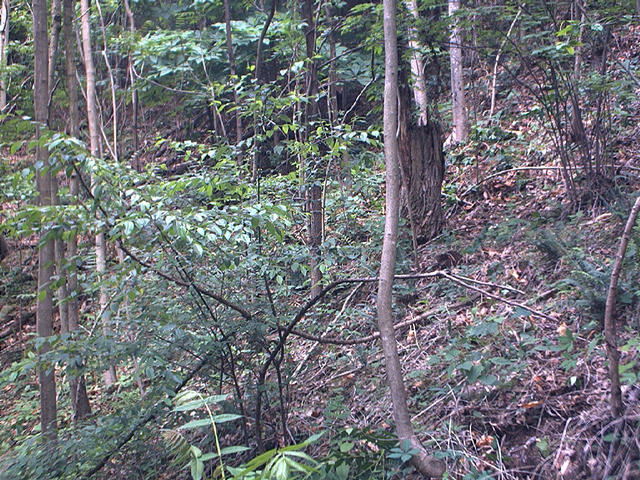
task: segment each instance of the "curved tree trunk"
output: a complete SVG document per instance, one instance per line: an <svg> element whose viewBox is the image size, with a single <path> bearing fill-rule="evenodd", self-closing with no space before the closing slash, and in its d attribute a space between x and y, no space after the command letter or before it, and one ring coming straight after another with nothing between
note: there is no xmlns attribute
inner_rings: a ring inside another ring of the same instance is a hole
<svg viewBox="0 0 640 480"><path fill-rule="evenodd" d="M399 155L398 140L396 136L398 124L398 105L397 98L398 74L397 32L396 21L396 0L384 0L385 76L384 99L384 150L386 166L386 208L384 234L377 300L378 308L378 324L384 355L388 381L392 397L393 413L398 437L402 446L409 446L417 450L412 459L415 466L426 477L441 477L445 471L443 462L428 455L414 432L411 424L401 366L398 354L393 325L392 294L396 256L397 238L400 203L400 193L401 177L398 159Z"/></svg>

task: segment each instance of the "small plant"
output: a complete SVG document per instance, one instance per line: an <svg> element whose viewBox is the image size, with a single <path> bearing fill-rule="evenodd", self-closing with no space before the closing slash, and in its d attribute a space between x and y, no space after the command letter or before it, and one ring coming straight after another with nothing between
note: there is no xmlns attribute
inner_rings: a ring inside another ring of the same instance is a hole
<svg viewBox="0 0 640 480"><path fill-rule="evenodd" d="M234 446L222 448L220 446L216 423L222 423L240 419L241 415L225 413L214 415L208 405L222 402L227 399L227 395L216 395L205 398L200 393L189 390L181 393L174 400L176 405L174 412L191 412L205 407L207 413L206 417L190 421L180 426L175 430L164 430L163 436L174 457L174 464L178 465L185 464L190 466L192 480L203 480L206 462L218 458L219 464L215 470L223 480L226 479L222 457L227 454L238 453L249 449L243 446ZM203 453L201 449L189 443L185 437L177 430L188 430L211 425L215 441L216 451L211 453Z"/></svg>

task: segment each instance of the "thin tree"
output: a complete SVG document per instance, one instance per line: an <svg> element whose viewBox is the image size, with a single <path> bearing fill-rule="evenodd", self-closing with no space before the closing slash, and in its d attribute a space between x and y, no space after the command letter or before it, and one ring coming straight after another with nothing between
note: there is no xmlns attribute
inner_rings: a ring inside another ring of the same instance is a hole
<svg viewBox="0 0 640 480"><path fill-rule="evenodd" d="M464 142L468 139L469 131L469 125L466 107L463 72L462 59L462 38L460 26L456 15L460 7L460 0L448 0L448 8L449 16L451 19L450 42L450 69L452 101L453 130L452 137L454 143Z"/></svg>
<svg viewBox="0 0 640 480"><path fill-rule="evenodd" d="M76 0L64 0L63 7L63 37L65 53L66 89L69 101L69 122L68 133L75 138L79 138L79 111L77 90L74 35L73 20L74 22ZM69 332L76 330L79 325L79 308L77 300L78 288L77 269L75 259L77 252L77 236L73 233L66 244L67 263L66 271L67 275L66 298L60 304L66 304L67 326ZM85 379L83 375L72 374L68 375L69 381L74 422L81 420L91 413L91 409L87 395ZM73 172L69 181L70 194L73 201L78 201L79 181L77 173ZM83 366L81 361L71 366L79 369Z"/></svg>
<svg viewBox="0 0 640 480"><path fill-rule="evenodd" d="M631 235L634 226L640 211L640 197L638 197L635 202L628 217L615 260L610 280L606 301L604 324L604 332L607 357L609 361L610 397L610 407L612 416L615 418L619 417L623 412L624 408L622 400L619 367L619 359L620 355L617 344L617 325L616 327L615 309L617 293L617 285L621 273L626 251Z"/></svg>
<svg viewBox="0 0 640 480"><path fill-rule="evenodd" d="M425 125L429 122L427 92L426 81L424 71L424 63L422 57L422 44L419 42L417 29L414 22L409 22L408 31L408 40L410 52L410 62L413 87L414 99L418 108L419 116L419 125ZM419 13L417 0L407 0L406 5L414 20L419 20Z"/></svg>
<svg viewBox="0 0 640 480"><path fill-rule="evenodd" d="M81 0L81 35L84 58L86 81L86 97L90 144L90 154L95 157L100 155L100 135L96 97L95 69L92 54L89 0ZM106 237L104 231L98 231L95 236L96 270L100 283L99 304L103 330L103 334L108 337L111 333L111 313L108 301L108 290L105 284L106 268ZM104 373L105 386L109 387L117 381L115 366L109 366ZM92 187L95 191L96 179L92 178Z"/></svg>
<svg viewBox="0 0 640 480"><path fill-rule="evenodd" d="M9 31L9 0L0 0L0 113L3 113L7 106L7 75L6 71L7 67Z"/></svg>
<svg viewBox="0 0 640 480"><path fill-rule="evenodd" d="M310 254L311 297L315 296L320 293L322 274L319 267L321 251L323 217L320 181L317 177L317 167L315 163L318 159L307 159L305 179L307 183L306 195L307 207L309 213L308 230L308 239ZM305 120L306 126L305 140L309 140L309 133L311 129L311 124L316 120L318 112L317 98L318 90L318 82L317 63L315 59L316 45L316 28L312 0L304 0L302 4L303 17L306 23L304 31L305 37L307 65L306 82L306 94L307 100L305 110Z"/></svg>
<svg viewBox="0 0 640 480"><path fill-rule="evenodd" d="M136 72L130 49L129 48L127 60L129 80L131 89L132 117L133 149L135 160L135 164L134 166L137 171L141 171L140 156L138 150L138 100L137 89L135 85ZM128 0L123 0L123 4L127 17L129 25L129 29L132 39L135 35L135 25L134 16L129 4Z"/></svg>
<svg viewBox="0 0 640 480"><path fill-rule="evenodd" d="M48 54L47 9L46 0L33 0L32 6L33 16L34 62L34 106L36 126L36 136L38 143L36 154L36 182L39 194L39 203L43 206L53 205L52 172L48 164L49 159L46 146L42 145L42 130L47 121L48 89ZM54 270L54 240L47 235L46 225L41 228L38 258L38 286L36 328L38 336L47 339L53 335L53 313L54 315L52 285ZM38 367L38 377L40 388L41 431L45 438L55 438L57 426L56 422L57 410L54 366L43 364ZM50 344L45 340L37 351L41 356L50 350Z"/></svg>
<svg viewBox="0 0 640 480"><path fill-rule="evenodd" d="M235 58L232 40L231 17L229 0L224 0L224 9L226 33L226 37L227 51L229 63L230 75L232 83L236 81L236 71ZM234 96L235 112L236 134L236 143L242 142L242 122L239 109L239 96L236 88L234 87L233 91Z"/></svg>
<svg viewBox="0 0 640 480"><path fill-rule="evenodd" d="M398 59L396 13L396 0L383 0L383 8L385 59L384 109L383 117L384 127L384 151L386 167L386 205L384 233L377 299L378 311L378 325L384 354L387 379L391 392L393 411L397 434L402 445L413 447L416 451L412 458L415 467L426 477L442 477L445 463L427 454L414 432L411 424L401 366L396 343L393 323L392 300L393 279L395 270L401 183L398 140L396 136L398 127Z"/></svg>
<svg viewBox="0 0 640 480"><path fill-rule="evenodd" d="M50 126L51 120L51 101L55 88L55 79L56 61L59 43L59 39L61 27L61 5L60 0L52 0L51 5L51 28L49 40L48 55L48 86L49 90L48 109L48 123Z"/></svg>

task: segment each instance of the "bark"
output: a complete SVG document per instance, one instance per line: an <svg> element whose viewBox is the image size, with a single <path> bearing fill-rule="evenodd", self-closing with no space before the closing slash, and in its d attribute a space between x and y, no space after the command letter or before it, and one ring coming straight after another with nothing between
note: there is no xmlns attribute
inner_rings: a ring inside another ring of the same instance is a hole
<svg viewBox="0 0 640 480"><path fill-rule="evenodd" d="M638 197L635 202L628 217L615 260L614 267L610 279L606 302L604 322L604 332L607 356L609 363L609 377L611 385L610 403L611 413L614 418L619 417L623 412L619 371L619 359L620 355L617 345L617 331L616 320L614 316L616 300L617 285L621 272L626 251L631 234L640 210L640 197Z"/></svg>
<svg viewBox="0 0 640 480"><path fill-rule="evenodd" d="M9 0L0 0L0 113L4 112L7 106L7 75L5 70L7 66L7 61L8 57L7 53L9 36L9 13L10 11Z"/></svg>
<svg viewBox="0 0 640 480"><path fill-rule="evenodd" d="M48 86L49 90L48 101L49 105L48 112L48 124L51 124L51 101L55 87L54 79L55 80L56 61L59 43L59 39L61 27L61 7L60 0L53 0L51 3L51 29L49 41L48 56Z"/></svg>
<svg viewBox="0 0 640 480"><path fill-rule="evenodd" d="M79 138L79 111L77 91L74 36L73 20L74 22L76 0L63 0L63 37L65 53L66 86L69 99L69 128L68 133L75 138ZM67 318L68 328L70 333L77 329L79 325L79 311L77 299L78 292L77 269L75 259L77 252L77 235L72 235L69 239L66 246L67 262ZM91 413L91 409L88 398L84 375L68 374L74 422L80 421ZM73 201L77 202L79 190L79 180L75 171L69 180L70 195ZM83 365L82 360L78 359L70 366L76 370L81 370Z"/></svg>
<svg viewBox="0 0 640 480"><path fill-rule="evenodd" d="M231 80L232 84L236 82L236 71L235 60L232 37L229 0L224 0L224 7L226 34L227 52L228 56ZM240 115L239 104L240 106L239 98L237 90L234 85L233 93L234 91L234 103L236 108L235 112L236 134L236 143L242 142L242 121Z"/></svg>
<svg viewBox="0 0 640 480"><path fill-rule="evenodd" d="M277 7L277 0L272 0L271 7L267 18L260 35L257 46L256 55L255 74L255 78L259 83L261 79L262 61L262 48L264 43L264 39L272 21Z"/></svg>
<svg viewBox="0 0 640 480"><path fill-rule="evenodd" d="M403 210L403 215L409 219L415 243L425 242L438 235L441 231L444 224L444 217L441 205L441 188L444 176L444 159L441 128L435 119L429 118L425 125L412 125L409 88L404 81L399 90L399 103L398 132L399 158L403 184L405 192Z"/></svg>
<svg viewBox="0 0 640 480"><path fill-rule="evenodd" d="M89 0L81 0L81 35L83 48L86 80L86 94L90 144L90 152L92 156L98 156L100 149L100 137L98 121L98 114L96 100L95 69L92 54L90 20L90 9ZM108 291L104 283L106 274L106 239L104 231L100 231L95 235L96 269L97 275L100 282L99 304L104 336L111 336L111 313L108 303ZM110 366L104 373L104 382L107 387L112 386L117 380L115 366ZM92 181L92 187L95 192L95 177Z"/></svg>
<svg viewBox="0 0 640 480"><path fill-rule="evenodd" d="M458 143L467 141L469 133L469 123L466 108L462 59L462 37L459 25L455 16L460 7L460 0L449 0L448 4L449 8L449 16L453 18L451 25L450 42L451 85L452 97L453 133L453 142Z"/></svg>
<svg viewBox="0 0 640 480"><path fill-rule="evenodd" d="M36 125L36 138L39 140L47 120L47 109L49 92L47 79L48 69L47 0L33 0L32 6L33 16L34 62L34 106ZM54 252L54 240L50 239L45 242L40 242L38 257L38 284L36 325L37 335L45 339L53 335L53 296L51 285L53 280ZM40 387L41 431L45 438L52 439L56 436L56 419L57 413L54 365L39 365L38 370L38 379ZM40 204L44 206L53 204L52 189L52 176L51 169L46 167L48 163L48 149L39 143L36 151L37 169L36 178ZM50 344L45 341L38 350L40 356L50 350ZM46 226L42 224L40 236L42 241L46 235Z"/></svg>
<svg viewBox="0 0 640 480"><path fill-rule="evenodd" d="M2 235L0 235L0 261L4 259L5 257L9 255L10 251L9 247L7 243Z"/></svg>
<svg viewBox="0 0 640 480"><path fill-rule="evenodd" d="M420 125L425 125L429 122L427 91L426 82L424 72L424 63L422 57L422 46L418 39L417 29L411 23L408 28L409 46L411 54L410 58L412 87L415 101L418 108ZM417 0L408 0L406 4L409 11L416 21L419 19L419 13Z"/></svg>
<svg viewBox="0 0 640 480"><path fill-rule="evenodd" d="M383 0L383 17L385 48L384 125L384 150L386 166L386 205L384 235L377 299L378 309L378 323L381 341L384 353L387 376L392 398L393 412L398 437L402 445L408 444L418 451L412 460L417 469L425 476L440 478L444 472L444 463L428 455L413 431L408 410L406 394L393 326L392 295L394 272L395 268L401 181L400 174L398 141L396 137L398 112L397 92L398 84L398 65L396 11L396 0Z"/></svg>
<svg viewBox="0 0 640 480"><path fill-rule="evenodd" d="M135 84L135 69L131 55L129 50L127 59L129 80L131 89L132 117L133 150L135 158L135 164L134 166L137 171L141 171L140 156L138 150L139 146L138 131L138 99L137 90ZM133 38L135 34L135 23L133 13L130 7L128 0L123 0L124 9L128 20L130 33Z"/></svg>
<svg viewBox="0 0 640 480"><path fill-rule="evenodd" d="M333 14L331 6L331 2L327 2L325 9L327 18L331 24L330 25L328 34L330 63L329 62L328 94L327 105L328 109L329 121L331 125L336 125L338 121L338 110L337 87L338 80L336 62L337 55L336 40L334 32L335 26L335 21L333 21Z"/></svg>
<svg viewBox="0 0 640 480"><path fill-rule="evenodd" d="M320 292L322 275L319 266L321 254L322 231L323 217L320 181L317 173L320 169L315 165L317 159L307 159L306 171L307 191L306 189L307 208L309 213L308 234L308 240L310 252L311 297L315 296ZM309 141L309 133L313 121L317 118L318 110L317 102L318 86L317 63L315 59L316 45L316 29L313 11L313 0L304 0L302 5L303 17L306 23L305 30L306 55L308 62L306 78L306 92L307 102L305 112L305 118L306 128L305 141Z"/></svg>

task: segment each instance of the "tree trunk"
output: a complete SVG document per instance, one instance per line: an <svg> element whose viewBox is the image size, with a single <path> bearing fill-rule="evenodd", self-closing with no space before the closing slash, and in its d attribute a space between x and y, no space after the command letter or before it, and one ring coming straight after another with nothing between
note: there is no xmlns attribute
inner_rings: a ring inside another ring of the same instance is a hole
<svg viewBox="0 0 640 480"><path fill-rule="evenodd" d="M307 208L309 212L308 233L308 239L310 252L311 288L311 297L315 296L320 293L322 275L319 267L321 252L323 215L322 208L320 180L317 173L320 169L315 164L317 159L307 159L306 172L307 191L306 189ZM306 56L308 61L306 80L306 93L307 101L305 115L306 130L305 141L309 141L309 131L312 127L311 123L317 118L318 108L316 99L318 92L317 62L315 58L316 44L316 29L313 12L313 0L304 0L302 6L305 23Z"/></svg>
<svg viewBox="0 0 640 480"><path fill-rule="evenodd" d="M74 34L73 22L75 17L75 8L76 0L63 0L63 37L65 54L66 87L69 100L69 127L68 132L72 137L79 138L79 111L77 91ZM77 267L75 260L77 253L77 235L72 235L69 239L66 246L67 262L66 270L67 278L67 292L67 320L69 333L75 331L79 325L79 314L77 298L78 292ZM84 375L68 374L74 423L79 421L91 414L91 408L89 403ZM72 172L69 182L70 194L72 201L77 202L79 190L79 180L76 172ZM71 365L72 369L81 370L83 366L82 360L77 360Z"/></svg>
<svg viewBox="0 0 640 480"><path fill-rule="evenodd" d="M398 62L396 16L396 0L383 0L383 13L385 48L384 124L384 150L386 166L386 205L384 234L377 300L378 308L378 323L381 341L384 353L387 376L392 398L393 412L398 438L403 446L410 446L418 451L412 458L414 465L426 477L441 477L445 471L443 462L427 455L419 440L413 431L408 410L406 395L393 327L392 293L395 268L401 181L400 174L398 141L396 137L398 112L397 92L398 86Z"/></svg>
<svg viewBox="0 0 640 480"><path fill-rule="evenodd" d="M226 39L231 81L233 85L237 81L236 74L235 58L233 49L231 25L229 0L224 0L224 8L226 32ZM239 104L240 106L239 98L237 90L234 85L233 91L234 93L234 103L236 108L235 112L236 134L236 143L241 142L243 137L242 130L242 121L240 115Z"/></svg>
<svg viewBox="0 0 640 480"><path fill-rule="evenodd" d="M466 108L462 59L462 37L458 21L455 16L460 7L460 0L449 0L448 4L449 8L449 16L453 17L451 25L450 42L451 85L452 97L453 133L452 138L455 143L466 142L469 134L469 129L468 118Z"/></svg>
<svg viewBox="0 0 640 480"><path fill-rule="evenodd" d="M51 5L51 32L49 40L48 55L48 86L49 90L48 95L48 109L47 116L49 126L51 123L51 101L55 87L54 79L55 80L56 61L59 43L59 39L61 27L61 7L60 0L52 0Z"/></svg>
<svg viewBox="0 0 640 480"><path fill-rule="evenodd" d="M617 345L617 331L616 320L614 316L617 292L617 286L629 240L634 226L640 210L640 197L638 197L635 202L628 217L615 260L610 280L606 301L604 324L604 332L607 357L609 362L610 396L610 403L611 413L614 418L618 418L623 413L624 407L622 401L619 368L619 358L620 354Z"/></svg>
<svg viewBox="0 0 640 480"><path fill-rule="evenodd" d="M89 0L81 0L81 21L82 39L86 77L87 114L88 119L90 143L90 152L92 156L99 156L100 143L96 98L95 69L92 54L90 20L90 9ZM104 231L96 233L95 241L96 263L96 271L100 285L99 302L103 333L107 337L111 335L111 312L108 303L108 292L105 284L106 268L106 240ZM115 366L110 366L104 373L104 382L107 387L112 386L117 380ZM95 177L92 181L92 188L95 192Z"/></svg>
<svg viewBox="0 0 640 480"><path fill-rule="evenodd" d="M135 160L134 167L137 171L141 172L140 156L138 151L139 147L138 132L138 99L137 90L135 86L135 69L130 50L129 50L127 59L129 80L131 91L132 115L133 153ZM129 25L129 30L132 37L135 35L135 23L133 13L130 7L128 0L123 0L123 4L127 17Z"/></svg>
<svg viewBox="0 0 640 480"><path fill-rule="evenodd" d="M399 125L398 132L399 158L405 192L403 211L403 216L409 219L416 243L422 243L435 237L440 233L444 224L444 217L441 205L441 188L444 176L444 158L442 142L442 132L439 124L433 119L428 117L425 125L412 125L411 110L409 88L404 80L406 76L402 75L404 84L399 87Z"/></svg>
<svg viewBox="0 0 640 480"><path fill-rule="evenodd" d="M2 261L10 252L8 245L2 235L0 235L0 261Z"/></svg>
<svg viewBox="0 0 640 480"><path fill-rule="evenodd" d="M417 29L410 23L408 28L409 46L410 52L411 78L414 97L419 113L419 125L425 125L429 122L427 91L426 82L424 72L424 63L422 57L422 46L418 39ZM417 0L408 0L406 4L409 11L416 21L419 19L419 13Z"/></svg>
<svg viewBox="0 0 640 480"><path fill-rule="evenodd" d="M34 106L36 125L36 138L40 140L42 128L46 125L48 98L49 94L47 77L48 73L48 62L47 7L46 0L32 0L34 51ZM54 262L54 242L52 238L42 242L46 236L46 225L42 225L40 234L41 238L38 257L38 283L36 327L38 336L46 339L53 335L53 293L51 287ZM39 365L38 370L38 377L40 388L41 430L45 438L53 439L56 435L56 421L57 409L54 365ZM44 206L53 204L52 191L52 172L48 165L48 149L39 142L36 152L36 163L37 169L36 178L40 204ZM45 341L37 351L41 355L50 350L50 344Z"/></svg>
<svg viewBox="0 0 640 480"><path fill-rule="evenodd" d="M7 106L7 76L6 71L8 55L7 54L9 35L9 0L0 0L0 113L4 112Z"/></svg>

